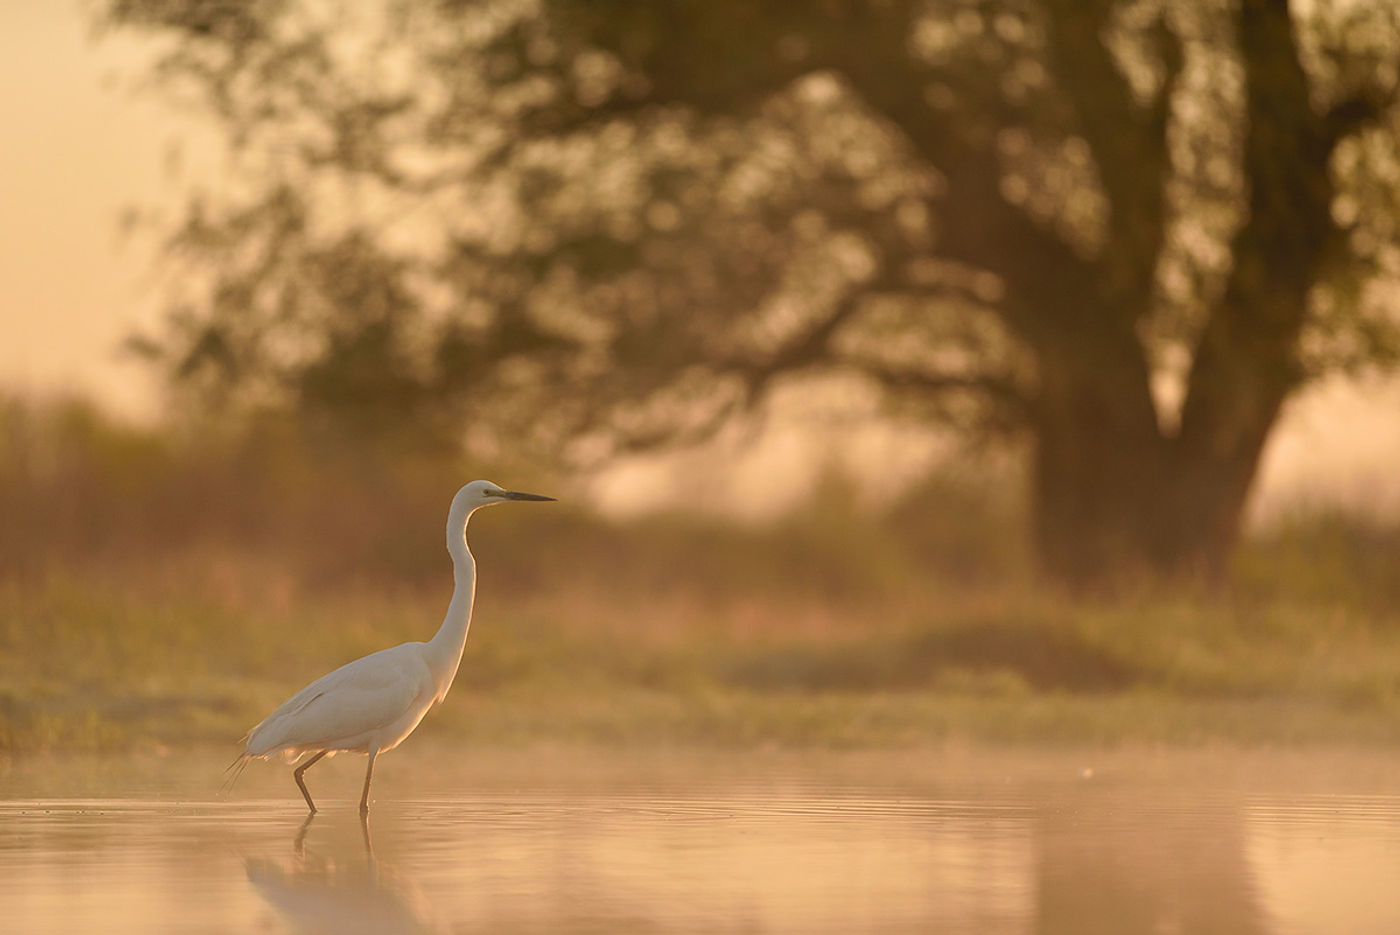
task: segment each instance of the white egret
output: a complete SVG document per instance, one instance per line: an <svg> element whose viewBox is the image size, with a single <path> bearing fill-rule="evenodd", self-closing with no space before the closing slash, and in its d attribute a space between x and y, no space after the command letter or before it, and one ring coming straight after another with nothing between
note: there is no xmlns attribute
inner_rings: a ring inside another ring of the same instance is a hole
<svg viewBox="0 0 1400 935"><path fill-rule="evenodd" d="M447 548L453 562L454 590L445 618L435 636L427 642L409 642L364 656L333 671L302 688L247 734L245 750L232 765L234 780L249 761L281 754L291 763L305 758L292 774L312 813L317 810L302 778L306 770L323 757L341 752L367 753L369 759L359 811L368 813L370 784L376 757L407 739L430 708L443 700L453 681L461 659L470 622L475 586L475 562L466 542L466 527L471 514L482 507L509 501L553 501L552 497L506 490L489 481L478 480L461 487L452 500L447 523Z"/></svg>

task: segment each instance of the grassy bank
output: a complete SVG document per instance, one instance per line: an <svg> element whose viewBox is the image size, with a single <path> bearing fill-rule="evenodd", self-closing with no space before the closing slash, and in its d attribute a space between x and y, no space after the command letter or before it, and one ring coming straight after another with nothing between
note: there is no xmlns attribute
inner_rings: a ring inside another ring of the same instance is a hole
<svg viewBox="0 0 1400 935"><path fill-rule="evenodd" d="M547 741L623 744L902 746L962 740L1017 743L1400 742L1400 626L1346 609L1143 601L1095 607L1023 596L926 595L917 600L834 606L728 595L702 605L673 606L649 596L543 589L531 595L495 595L488 565L474 628L454 693L423 727L427 733L467 743L513 744ZM0 592L0 747L6 750L151 748L234 740L294 688L337 664L393 642L431 635L446 594L295 594L247 591L225 579L222 596L192 585L136 588L128 581L53 576L36 585L5 584Z"/></svg>
<svg viewBox="0 0 1400 935"><path fill-rule="evenodd" d="M1209 595L1147 590L1100 602L1074 601L1036 587L1002 483L945 474L881 515L863 514L837 482L788 518L756 530L678 517L614 524L565 504L487 512L472 527L481 566L476 620L454 693L421 729L448 743L892 747L971 742L1026 744L1400 742L1400 529L1338 515L1300 515L1245 544L1228 591ZM496 471L440 459L406 460L300 448L274 435L226 447L116 429L80 407L41 412L11 407L0 425L0 752L175 748L230 743L300 684L367 651L433 633L452 584L440 537L446 498L463 477Z"/></svg>

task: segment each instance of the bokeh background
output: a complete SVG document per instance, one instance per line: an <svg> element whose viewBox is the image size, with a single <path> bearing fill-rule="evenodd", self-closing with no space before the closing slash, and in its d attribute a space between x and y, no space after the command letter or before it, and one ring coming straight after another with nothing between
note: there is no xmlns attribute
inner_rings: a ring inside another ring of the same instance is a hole
<svg viewBox="0 0 1400 935"><path fill-rule="evenodd" d="M921 2L729 3L497 2L95 2L7 5L0 14L5 145L0 155L0 752L177 748L231 742L297 685L362 652L432 633L450 592L440 527L455 487L476 476L560 496L560 505L483 514L471 532L481 569L477 622L454 698L423 731L478 743L897 746L959 742L1390 743L1400 737L1400 313L1400 112L1396 103L1400 16L1386 3Z"/></svg>

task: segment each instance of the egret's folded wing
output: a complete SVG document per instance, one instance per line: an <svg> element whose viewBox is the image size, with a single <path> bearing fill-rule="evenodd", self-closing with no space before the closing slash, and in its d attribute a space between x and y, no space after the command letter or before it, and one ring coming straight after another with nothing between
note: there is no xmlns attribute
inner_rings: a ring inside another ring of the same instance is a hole
<svg viewBox="0 0 1400 935"><path fill-rule="evenodd" d="M318 679L297 693L249 733L248 753L264 755L283 748L320 744L331 745L392 723L404 714L421 694L432 692L432 679L417 644L405 644L358 659Z"/></svg>

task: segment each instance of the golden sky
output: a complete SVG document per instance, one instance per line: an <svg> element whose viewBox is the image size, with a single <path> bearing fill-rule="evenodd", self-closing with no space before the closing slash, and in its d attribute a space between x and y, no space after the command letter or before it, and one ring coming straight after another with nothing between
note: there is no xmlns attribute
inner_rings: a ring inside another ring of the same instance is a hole
<svg viewBox="0 0 1400 935"><path fill-rule="evenodd" d="M122 415L148 417L154 409L154 390L138 363L120 361L115 347L135 325L154 320L156 304L150 251L136 242L123 249L117 221L124 205L160 202L164 185L163 154L174 133L174 120L158 101L114 86L116 73L129 74L137 49L94 42L77 0L8 0L0 4L0 115L6 139L0 150L0 365L0 386L37 393L73 389L97 396Z"/></svg>
<svg viewBox="0 0 1400 935"><path fill-rule="evenodd" d="M183 144L186 164L214 165L208 135L203 136L203 159L189 159L189 151L201 152L199 129L152 94L140 95L132 88L144 51L130 42L94 41L79 0L3 0L0 4L0 115L6 138L0 156L0 390L44 394L73 390L99 399L113 413L144 422L157 412L156 387L140 363L122 358L117 349L125 334L159 319L157 281L150 240L122 240L118 222L124 207L177 206L188 184L166 172L172 145ZM1256 496L1255 516L1298 502L1338 500L1363 509L1400 513L1400 381L1330 382L1294 401L1269 446ZM808 437L785 437L743 458L734 474L751 491L753 476L783 476L785 491L801 494L791 472L799 465L823 465L823 450L834 447L815 432ZM640 501L666 500L676 474L674 462L661 458L649 469L652 477ZM882 434L871 457L884 468L892 464L888 441ZM922 447L909 458L927 458ZM645 505L632 495L631 508ZM763 503L782 505L766 494Z"/></svg>

